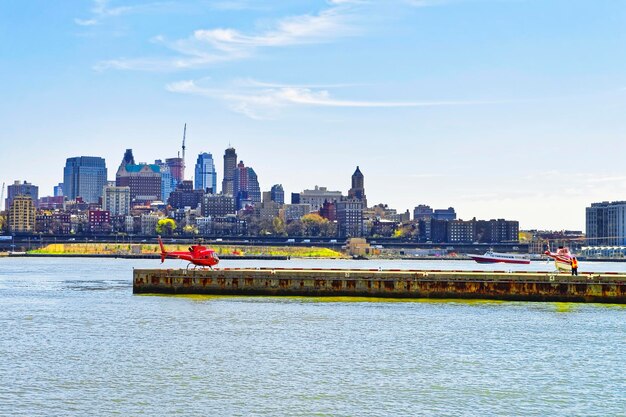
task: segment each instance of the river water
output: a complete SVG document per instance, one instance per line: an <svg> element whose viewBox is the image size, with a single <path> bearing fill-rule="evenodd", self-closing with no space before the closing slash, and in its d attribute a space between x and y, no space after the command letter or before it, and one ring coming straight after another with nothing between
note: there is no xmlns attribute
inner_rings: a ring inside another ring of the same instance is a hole
<svg viewBox="0 0 626 417"><path fill-rule="evenodd" d="M183 416L393 416L446 415L603 416L626 415L626 309L621 305L435 300L404 301L259 297L184 297L132 295L132 268L156 268L158 260L0 258L0 416L114 415ZM504 269L500 266L482 266L466 261L223 261L223 267L267 266L278 267L325 267L439 269ZM626 264L582 263L580 271L626 271ZM552 271L553 265L541 262L515 269ZM182 266L174 260L168 267Z"/></svg>

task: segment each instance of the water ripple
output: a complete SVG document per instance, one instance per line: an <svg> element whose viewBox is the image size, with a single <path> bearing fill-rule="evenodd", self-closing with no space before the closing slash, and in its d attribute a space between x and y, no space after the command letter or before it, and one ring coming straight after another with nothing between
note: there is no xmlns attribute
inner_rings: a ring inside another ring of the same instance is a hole
<svg viewBox="0 0 626 417"><path fill-rule="evenodd" d="M538 415L623 415L626 408L626 380L622 366L626 359L626 308L584 304L456 301L397 302L365 300L247 297L154 297L132 296L130 277L133 266L153 264L126 260L99 260L97 265L67 258L48 264L39 259L2 262L0 274L0 415L22 416L89 415L343 416L434 415Z"/></svg>

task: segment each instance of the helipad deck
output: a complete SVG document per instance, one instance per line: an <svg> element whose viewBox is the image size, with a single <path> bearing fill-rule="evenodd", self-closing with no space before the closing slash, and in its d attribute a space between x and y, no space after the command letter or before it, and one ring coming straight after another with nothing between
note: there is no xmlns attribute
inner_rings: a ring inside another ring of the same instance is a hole
<svg viewBox="0 0 626 417"><path fill-rule="evenodd" d="M618 303L626 304L626 276L613 273L585 274L578 276L540 272L508 272L411 270L295 269L265 268L257 269L236 269L199 270L189 269L134 269L133 293L240 295L300 296L344 296L406 298L463 298L508 300Z"/></svg>

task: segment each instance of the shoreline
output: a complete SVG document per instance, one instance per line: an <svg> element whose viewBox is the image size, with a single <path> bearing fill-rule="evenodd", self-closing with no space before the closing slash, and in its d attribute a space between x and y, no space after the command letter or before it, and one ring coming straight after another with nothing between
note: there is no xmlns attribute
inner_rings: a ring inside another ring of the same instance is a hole
<svg viewBox="0 0 626 417"><path fill-rule="evenodd" d="M160 259L160 254L93 254L63 253L54 254L36 253L7 253L6 257L43 258L110 258L133 259ZM240 259L245 260L287 260L292 258L288 256L270 255L221 255L219 259L228 260Z"/></svg>
<svg viewBox="0 0 626 417"><path fill-rule="evenodd" d="M335 257L317 257L285 255L264 255L260 254L242 255L230 255L224 254L219 256L221 260L279 260L302 259L330 259L353 260L372 260L370 261L383 260L416 261L431 261L435 260L446 261L471 261L472 259L468 257L461 256L447 257L449 256L389 257L379 256L367 258ZM133 259L160 259L160 253L125 254L123 253L118 254L110 253L58 253L0 252L0 257L49 258L110 258ZM612 258L578 258L582 262L606 262L621 263L626 262L626 259ZM531 259L531 263L546 262L546 259Z"/></svg>

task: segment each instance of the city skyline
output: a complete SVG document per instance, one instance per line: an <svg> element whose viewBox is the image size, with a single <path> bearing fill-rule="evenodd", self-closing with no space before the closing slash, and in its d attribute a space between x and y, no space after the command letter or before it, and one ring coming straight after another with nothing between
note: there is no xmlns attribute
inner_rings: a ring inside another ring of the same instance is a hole
<svg viewBox="0 0 626 417"><path fill-rule="evenodd" d="M0 182L27 181L39 186L41 196L52 195L52 187L63 181L62 171L66 158L82 155L105 157L110 178L124 149L134 148L138 163L176 157L182 143L183 125L187 123L186 179L190 179L196 154L211 151L221 181L223 150L232 145L242 159L256 169L263 192L280 183L288 194L318 185L347 192L354 167L359 165L367 178L368 205L385 203L401 212L421 204L456 208L459 218L507 218L520 220L520 228L585 230L585 208L594 202L626 200L626 172L619 157L626 151L623 111L626 100L626 62L623 58L625 5L614 2L557 1L367 1L267 2L262 7L247 1L126 2L101 0L73 5L26 2L0 6L0 25L7 40L0 52L0 73L5 81L0 116L4 128L0 136Z"/></svg>

